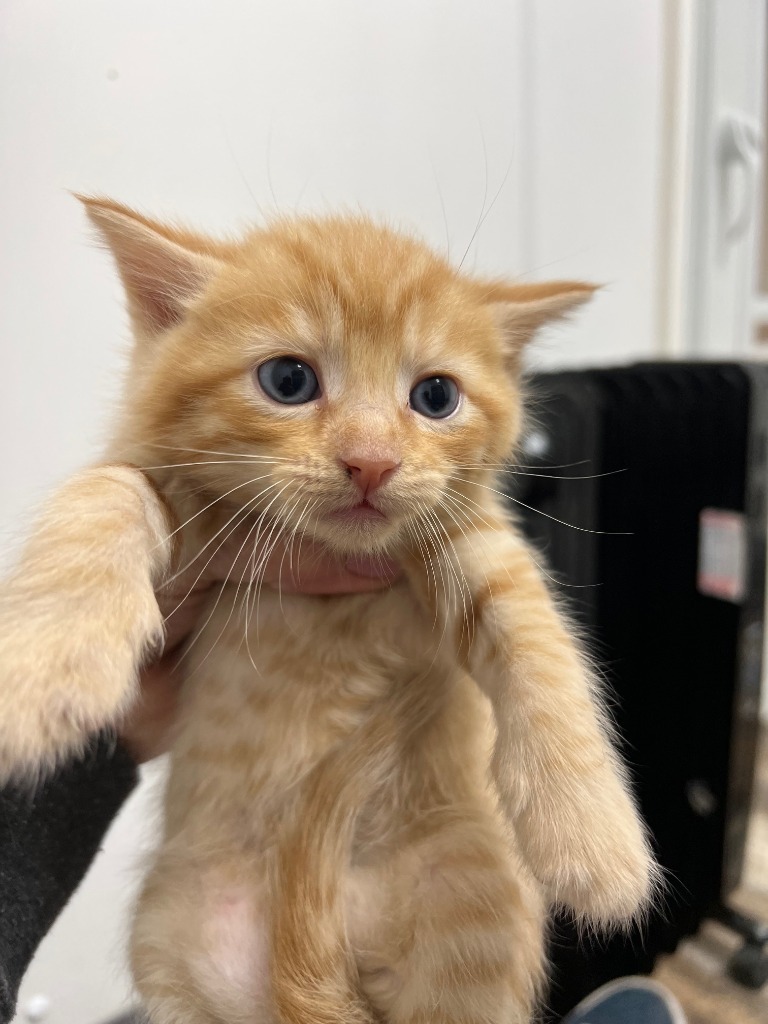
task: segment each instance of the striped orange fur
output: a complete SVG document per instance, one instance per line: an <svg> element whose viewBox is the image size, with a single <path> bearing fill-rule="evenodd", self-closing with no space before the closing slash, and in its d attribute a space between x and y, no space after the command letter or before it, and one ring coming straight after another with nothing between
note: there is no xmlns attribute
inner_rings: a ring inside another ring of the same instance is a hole
<svg viewBox="0 0 768 1024"><path fill-rule="evenodd" d="M81 747L93 731L116 722L135 698L137 672L163 634L154 592L187 565L201 566L233 528L246 528L252 567L215 593L185 654L187 672L166 797L164 834L136 911L131 949L135 981L153 1024L528 1024L544 972L543 939L548 907L557 902L595 925L619 925L643 910L652 895L656 872L586 659L495 490L497 473L513 452L521 425L520 352L542 324L575 310L594 290L578 281L523 285L479 280L459 272L419 242L361 217L279 220L236 241L220 242L145 218L109 200L85 199L87 210L113 255L126 289L136 342L118 424L102 465L84 471L52 498L0 595L0 777L34 774ZM278 538L306 535L345 556L395 557L406 573L388 592L330 597L283 594L259 586L264 557ZM318 394L300 405L279 404L264 391L255 369L280 356L311 366L320 381ZM422 415L408 395L418 382L436 377L456 383L461 401L445 419ZM376 466L375 513L363 514L356 475Z"/></svg>

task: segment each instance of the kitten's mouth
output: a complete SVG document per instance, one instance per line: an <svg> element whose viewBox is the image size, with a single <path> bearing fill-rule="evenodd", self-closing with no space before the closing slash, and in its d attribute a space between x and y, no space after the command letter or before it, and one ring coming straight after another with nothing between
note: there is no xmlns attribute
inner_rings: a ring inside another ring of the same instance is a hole
<svg viewBox="0 0 768 1024"><path fill-rule="evenodd" d="M330 514L330 518L339 521L350 523L371 523L379 521L384 521L387 519L386 515L373 505L366 498L353 507L335 511Z"/></svg>

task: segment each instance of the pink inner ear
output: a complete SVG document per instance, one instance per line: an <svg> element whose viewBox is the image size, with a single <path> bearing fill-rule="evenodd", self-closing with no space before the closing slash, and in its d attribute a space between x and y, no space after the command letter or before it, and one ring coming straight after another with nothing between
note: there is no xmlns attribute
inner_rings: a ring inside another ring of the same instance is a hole
<svg viewBox="0 0 768 1024"><path fill-rule="evenodd" d="M217 256L209 252L204 238L157 224L109 201L86 200L88 213L114 257L127 293L131 315L140 331L152 334L171 328L183 318L188 301L201 291L220 266Z"/></svg>
<svg viewBox="0 0 768 1024"><path fill-rule="evenodd" d="M185 312L185 300L204 288L205 276L195 262L201 258L164 241L151 238L141 247L137 246L134 239L134 251L122 254L115 246L115 253L129 298L132 312L142 324L144 328L152 333L169 329L181 321Z"/></svg>
<svg viewBox="0 0 768 1024"><path fill-rule="evenodd" d="M157 294L145 293L140 304L142 318L146 323L148 328L153 331L161 332L170 328L180 322L183 316L183 308L180 303L174 302L172 298L158 292Z"/></svg>

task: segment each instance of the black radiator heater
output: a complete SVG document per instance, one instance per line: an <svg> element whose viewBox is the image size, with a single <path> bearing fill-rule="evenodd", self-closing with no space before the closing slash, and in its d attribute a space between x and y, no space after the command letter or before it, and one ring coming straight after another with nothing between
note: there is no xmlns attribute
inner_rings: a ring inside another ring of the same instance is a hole
<svg viewBox="0 0 768 1024"><path fill-rule="evenodd" d="M741 874L758 728L765 589L766 525L766 436L768 432L768 365L667 363L541 375L529 380L531 416L517 472L510 472L505 485L532 540L543 553L560 594L583 626L606 679L613 711L643 813L670 884L662 906L640 930L591 943L565 921L559 923L552 941L553 970L548 1004L554 1020L601 983L622 975L650 972L659 954L673 951L680 939L696 931L704 917L720 913Z"/></svg>

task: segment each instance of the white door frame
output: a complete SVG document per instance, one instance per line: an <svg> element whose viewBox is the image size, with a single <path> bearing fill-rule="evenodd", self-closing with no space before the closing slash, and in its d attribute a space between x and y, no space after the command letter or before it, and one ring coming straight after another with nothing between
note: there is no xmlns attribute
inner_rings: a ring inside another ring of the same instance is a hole
<svg viewBox="0 0 768 1024"><path fill-rule="evenodd" d="M662 93L664 142L660 184L658 327L660 349L669 357L736 357L748 354L751 343L752 296L759 206L760 154L749 145L751 130L763 124L765 5L759 0L667 0L665 7L665 63ZM737 100L722 85L734 39L723 31L724 20L738 17L749 26L748 38L740 37L739 58L744 61L745 82L735 89ZM724 243L726 202L741 203L741 212L733 212L729 242Z"/></svg>

